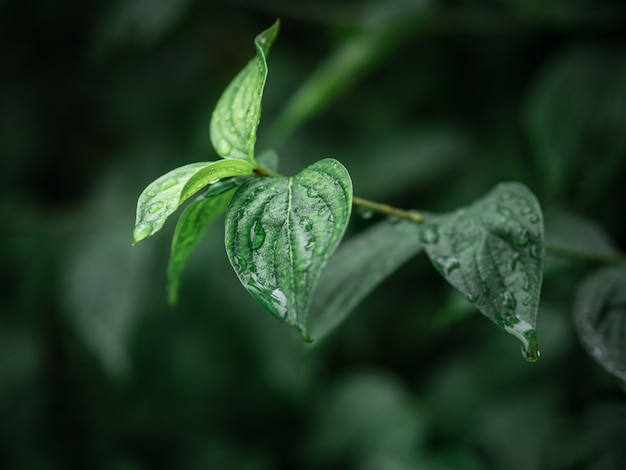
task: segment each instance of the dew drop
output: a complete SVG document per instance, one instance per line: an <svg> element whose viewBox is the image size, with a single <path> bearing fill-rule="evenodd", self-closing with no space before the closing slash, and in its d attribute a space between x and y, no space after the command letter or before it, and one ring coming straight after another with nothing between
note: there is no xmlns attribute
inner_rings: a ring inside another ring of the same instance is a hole
<svg viewBox="0 0 626 470"><path fill-rule="evenodd" d="M422 228L420 234L420 238L423 243L428 244L435 244L439 242L439 236L436 225L429 225Z"/></svg>
<svg viewBox="0 0 626 470"><path fill-rule="evenodd" d="M250 231L250 236L251 246L252 250L256 250L261 247L265 239L266 234L261 223L257 221L255 221Z"/></svg>
<svg viewBox="0 0 626 470"><path fill-rule="evenodd" d="M528 276L524 276L522 282L522 289L527 292L529 291L531 286L530 282L530 278Z"/></svg>
<svg viewBox="0 0 626 470"><path fill-rule="evenodd" d="M176 178L169 178L161 183L159 188L163 191L169 189L178 184L178 179Z"/></svg>
<svg viewBox="0 0 626 470"><path fill-rule="evenodd" d="M247 267L247 263L245 259L243 257L239 256L235 256L234 260L236 265L236 267L239 272L243 272L245 271Z"/></svg>
<svg viewBox="0 0 626 470"><path fill-rule="evenodd" d="M518 246L526 246L530 240L530 237L528 231L521 229L522 230L518 231L514 238L515 242Z"/></svg>
<svg viewBox="0 0 626 470"><path fill-rule="evenodd" d="M152 234L152 224L143 223L137 226L136 226L133 233L133 237L136 243L148 237Z"/></svg>
<svg viewBox="0 0 626 470"><path fill-rule="evenodd" d="M455 257L440 257L436 259L435 265L445 276L449 276L452 272L460 267L460 261Z"/></svg>
<svg viewBox="0 0 626 470"><path fill-rule="evenodd" d="M226 156L231 152L232 148L231 144L225 139L221 139L217 142L216 149L216 150L219 155Z"/></svg>
<svg viewBox="0 0 626 470"><path fill-rule="evenodd" d="M520 254L519 253L515 253L511 258L510 263L510 269L511 271L515 271L517 268L518 263L520 258Z"/></svg>
<svg viewBox="0 0 626 470"><path fill-rule="evenodd" d="M540 245L535 243L530 246L530 252L531 256L537 259L541 258L542 255Z"/></svg>
<svg viewBox="0 0 626 470"><path fill-rule="evenodd" d="M504 327L505 331L514 336L520 341L522 355L528 362L538 362L540 355L535 330L532 325L525 321L515 317L513 324L512 325Z"/></svg>
<svg viewBox="0 0 626 470"><path fill-rule="evenodd" d="M147 196L150 197L155 197L157 193L155 192L157 191L152 190L148 190L146 193Z"/></svg>
<svg viewBox="0 0 626 470"><path fill-rule="evenodd" d="M540 218L539 215L535 214L531 214L529 218L529 221L534 224L539 222Z"/></svg>
<svg viewBox="0 0 626 470"><path fill-rule="evenodd" d="M502 295L502 300L504 307L510 310L514 310L515 309L517 305L517 301L514 295L509 291L505 291Z"/></svg>
<svg viewBox="0 0 626 470"><path fill-rule="evenodd" d="M148 205L147 211L148 213L153 215L157 213L163 209L164 205L165 204L161 201L156 201L158 202L155 202L149 206Z"/></svg>

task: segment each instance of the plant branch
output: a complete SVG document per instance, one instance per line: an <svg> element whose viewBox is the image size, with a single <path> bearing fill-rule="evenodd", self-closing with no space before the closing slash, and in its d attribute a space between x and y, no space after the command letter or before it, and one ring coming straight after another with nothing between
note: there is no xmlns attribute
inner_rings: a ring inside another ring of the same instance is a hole
<svg viewBox="0 0 626 470"><path fill-rule="evenodd" d="M409 211L401 209L391 206L371 201L358 197L353 197L353 205L359 207L378 213L389 216L398 217L418 223L422 223L425 219L423 215L417 212Z"/></svg>

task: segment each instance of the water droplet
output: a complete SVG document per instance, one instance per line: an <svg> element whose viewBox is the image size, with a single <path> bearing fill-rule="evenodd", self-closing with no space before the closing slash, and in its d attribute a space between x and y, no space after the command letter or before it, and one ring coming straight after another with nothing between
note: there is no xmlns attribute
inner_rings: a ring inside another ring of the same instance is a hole
<svg viewBox="0 0 626 470"><path fill-rule="evenodd" d="M461 267L460 262L457 257L440 257L435 260L435 265L441 273L442 272L445 276L449 276L452 272Z"/></svg>
<svg viewBox="0 0 626 470"><path fill-rule="evenodd" d="M232 148L231 144L225 139L220 139L217 144L216 146L216 150L219 155L226 156L231 152Z"/></svg>
<svg viewBox="0 0 626 470"><path fill-rule="evenodd" d="M498 211L503 217L507 218L507 219L511 217L512 214L510 209L504 207L500 207L498 210Z"/></svg>
<svg viewBox="0 0 626 470"><path fill-rule="evenodd" d="M515 271L517 267L520 258L520 254L518 253L514 253L514 254L511 258L510 263L510 267L511 271Z"/></svg>
<svg viewBox="0 0 626 470"><path fill-rule="evenodd" d="M502 295L502 300L504 307L510 310L514 310L515 309L517 305L517 301L514 295L509 291L505 291Z"/></svg>
<svg viewBox="0 0 626 470"><path fill-rule="evenodd" d="M534 224L534 223L538 223L540 219L539 215L535 214L531 214L529 218L529 221Z"/></svg>
<svg viewBox="0 0 626 470"><path fill-rule="evenodd" d="M522 289L527 292L529 291L531 286L530 279L528 276L524 275L522 282Z"/></svg>
<svg viewBox="0 0 626 470"><path fill-rule="evenodd" d="M255 221L252 226L250 232L251 250L255 250L259 249L262 245L265 239L266 234L264 229L262 225L259 221Z"/></svg>
<svg viewBox="0 0 626 470"><path fill-rule="evenodd" d="M157 191L152 190L148 190L146 193L147 196L151 197L155 197L157 193L155 192Z"/></svg>
<svg viewBox="0 0 626 470"><path fill-rule="evenodd" d="M436 225L427 225L422 228L420 234L420 238L423 243L428 244L435 244L439 242L439 236Z"/></svg>
<svg viewBox="0 0 626 470"><path fill-rule="evenodd" d="M542 252L540 244L535 243L530 246L530 252L531 256L538 259L542 257Z"/></svg>
<svg viewBox="0 0 626 470"><path fill-rule="evenodd" d="M176 178L169 178L161 183L159 188L163 191L169 189L178 184L178 179Z"/></svg>
<svg viewBox="0 0 626 470"><path fill-rule="evenodd" d="M477 296L471 293L465 293L465 296L468 301L472 303L473 303L477 300Z"/></svg>
<svg viewBox="0 0 626 470"><path fill-rule="evenodd" d="M506 331L514 336L520 341L522 354L525 359L530 362L538 362L540 355L537 342L535 329L527 322L518 318L513 318L512 325L503 327Z"/></svg>
<svg viewBox="0 0 626 470"><path fill-rule="evenodd" d="M240 272L245 272L245 271L247 267L247 263L245 259L243 257L239 256L235 256L234 260L236 265L237 270Z"/></svg>
<svg viewBox="0 0 626 470"><path fill-rule="evenodd" d="M165 204L161 201L156 201L147 208L148 213L153 215L157 213L163 209L164 205Z"/></svg>
<svg viewBox="0 0 626 470"><path fill-rule="evenodd" d="M152 224L147 223L143 223L135 227L133 234L134 242L138 242L146 238L152 234Z"/></svg>
<svg viewBox="0 0 626 470"><path fill-rule="evenodd" d="M503 191L500 197L501 200L506 201L511 200L509 199L513 198L513 193L510 191Z"/></svg>
<svg viewBox="0 0 626 470"><path fill-rule="evenodd" d="M520 229L516 234L514 238L515 243L519 246L526 246L530 240L529 232L523 229Z"/></svg>
<svg viewBox="0 0 626 470"><path fill-rule="evenodd" d="M525 205L520 209L520 213L523 215L527 215L531 213L532 212L532 208L530 206L526 205Z"/></svg>
<svg viewBox="0 0 626 470"><path fill-rule="evenodd" d="M532 301L532 296L528 295L527 295L522 302L522 305L526 307L530 305Z"/></svg>

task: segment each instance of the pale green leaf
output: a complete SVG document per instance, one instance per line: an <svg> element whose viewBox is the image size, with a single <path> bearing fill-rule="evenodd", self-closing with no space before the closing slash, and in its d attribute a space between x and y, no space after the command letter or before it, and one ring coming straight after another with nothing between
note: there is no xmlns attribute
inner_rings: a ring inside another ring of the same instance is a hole
<svg viewBox="0 0 626 470"><path fill-rule="evenodd" d="M256 141L256 132L260 121L262 96L268 71L266 57L278 33L279 25L278 20L274 25L261 33L255 38L256 55L231 82L221 96L213 112L210 128L211 141L217 153L223 158L240 159L254 162L254 148Z"/></svg>
<svg viewBox="0 0 626 470"><path fill-rule="evenodd" d="M422 244L419 238L419 228L416 223L403 220L384 220L344 242L330 260L323 273L312 301L310 321L311 336L317 339L323 337L342 322L365 297L403 264L422 250Z"/></svg>
<svg viewBox="0 0 626 470"><path fill-rule="evenodd" d="M169 301L173 306L177 301L181 275L192 252L200 240L206 229L207 225L225 211L234 191L241 182L234 180L225 180L212 184L206 194L186 207L178 221L172 241L170 258L168 266L168 279Z"/></svg>
<svg viewBox="0 0 626 470"><path fill-rule="evenodd" d="M545 223L545 242L551 253L571 258L602 260L611 260L620 256L617 247L605 230L596 222L578 215L560 212L562 213L546 214Z"/></svg>
<svg viewBox="0 0 626 470"><path fill-rule="evenodd" d="M135 244L160 230L169 216L178 209L183 202L202 188L212 182L227 177L253 175L253 167L249 162L223 160L216 162L202 162L189 164L171 171L162 176L147 186L140 196L138 201L136 219L133 236Z"/></svg>
<svg viewBox="0 0 626 470"><path fill-rule="evenodd" d="M520 341L524 355L528 360L536 361L539 355L536 336L536 319L543 273L544 250L542 213L538 202L533 194L520 183L503 183L472 205L447 214L430 216L423 225L420 236L426 251L433 264L443 277L488 318Z"/></svg>
<svg viewBox="0 0 626 470"><path fill-rule="evenodd" d="M259 178L242 185L233 196L226 215L226 247L229 259L242 284L255 299L280 320L296 328L305 340L309 340L306 323L311 298L322 270L337 247L344 233L350 217L352 198L352 184L347 170L336 160L324 159L308 167L293 177L269 178Z"/></svg>
<svg viewBox="0 0 626 470"><path fill-rule="evenodd" d="M574 305L574 318L577 331L582 343L586 350L593 358L599 364L609 373L618 378L626 385L626 266L622 264L618 266L606 267L596 271L585 279L579 289Z"/></svg>

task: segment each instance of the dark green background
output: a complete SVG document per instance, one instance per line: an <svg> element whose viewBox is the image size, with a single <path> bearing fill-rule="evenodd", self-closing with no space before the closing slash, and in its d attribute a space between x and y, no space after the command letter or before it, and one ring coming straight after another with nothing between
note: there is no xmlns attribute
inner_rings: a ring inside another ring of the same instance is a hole
<svg viewBox="0 0 626 470"><path fill-rule="evenodd" d="M618 243L626 238L623 211L626 151L626 7L621 0L347 1L342 2L143 0L81 2L69 0L24 2L0 0L0 468L5 469L547 469L614 469L626 459L626 403L619 384L585 354L572 326L571 307L576 285L591 265L548 259L538 324L542 361L526 364L515 341L471 308L445 284L423 255L411 261L373 293L331 337L312 349L253 302L227 264L221 222L212 225L185 273L178 308L167 307L166 269L173 222L153 238L131 247L136 198L148 183L170 169L194 161L215 160L207 133L212 108L227 83L254 54L253 37L281 17L281 33L272 51L258 150L273 147L281 155L281 170L289 175L323 157L338 158L352 173L356 194L407 208L446 211L470 203L502 180L522 181L538 195L547 214L572 213L597 221ZM293 118L279 118L290 97L325 61L351 42L377 50L361 67L350 71L341 60L326 69L330 83L344 83L343 90L325 101L292 132L284 133ZM348 231L353 234L374 221L356 213Z"/></svg>

